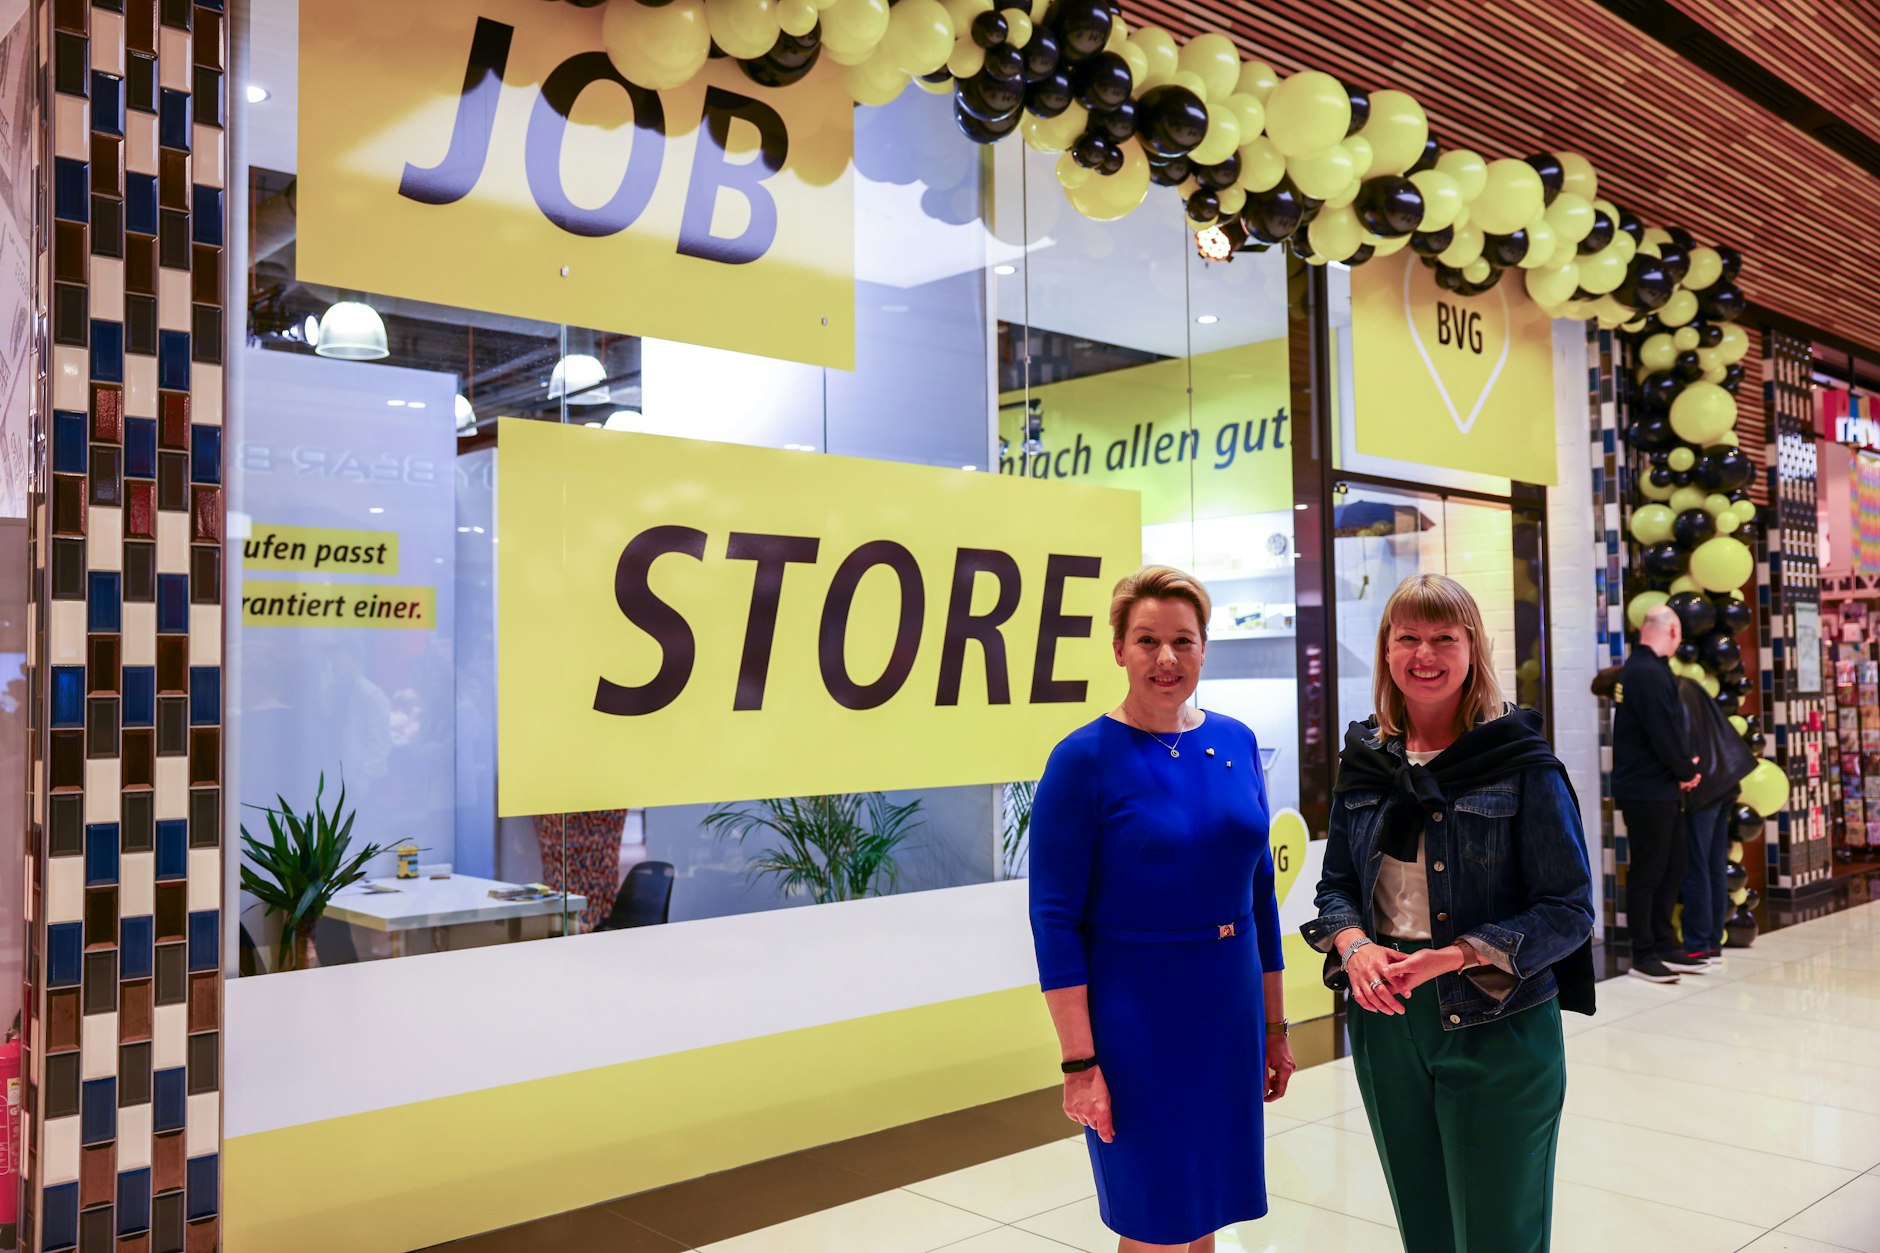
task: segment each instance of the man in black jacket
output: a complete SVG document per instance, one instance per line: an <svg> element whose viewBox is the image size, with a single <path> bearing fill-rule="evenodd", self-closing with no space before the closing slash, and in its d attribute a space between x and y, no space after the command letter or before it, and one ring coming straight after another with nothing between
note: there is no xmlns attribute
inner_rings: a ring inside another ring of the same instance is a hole
<svg viewBox="0 0 1880 1253"><path fill-rule="evenodd" d="M1686 717L1668 661L1681 643L1681 623L1675 612L1661 605L1646 615L1636 644L1620 671L1613 736L1613 794L1625 820L1630 854L1624 900L1632 947L1632 975L1655 982L1677 982L1680 972L1702 972L1706 963L1686 958L1673 930L1673 912L1684 874L1686 856L1681 797L1702 781L1691 750Z"/></svg>
<svg viewBox="0 0 1880 1253"><path fill-rule="evenodd" d="M1755 768L1757 758L1704 687L1686 677L1676 680L1691 736L1691 746L1702 781L1685 796L1687 866L1682 885L1682 952L1687 959L1717 970L1723 965L1722 942L1730 909L1727 881L1729 837L1738 785Z"/></svg>

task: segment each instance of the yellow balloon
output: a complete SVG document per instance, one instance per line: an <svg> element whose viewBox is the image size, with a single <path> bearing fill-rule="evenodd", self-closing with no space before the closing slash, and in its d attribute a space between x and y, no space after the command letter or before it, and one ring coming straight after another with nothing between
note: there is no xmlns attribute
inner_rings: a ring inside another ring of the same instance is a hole
<svg viewBox="0 0 1880 1253"><path fill-rule="evenodd" d="M1409 246L1412 236L1407 234L1378 240L1368 241L1373 243L1374 255L1378 257L1386 257L1391 256Z"/></svg>
<svg viewBox="0 0 1880 1253"><path fill-rule="evenodd" d="M1723 338L1718 345L1721 360L1727 365L1739 363L1749 351L1750 339L1747 331L1741 326L1734 323L1726 323L1722 325Z"/></svg>
<svg viewBox="0 0 1880 1253"><path fill-rule="evenodd" d="M1265 104L1280 82L1279 76L1272 66L1260 59L1246 61L1240 66L1236 90L1253 96Z"/></svg>
<svg viewBox="0 0 1880 1253"><path fill-rule="evenodd" d="M1673 535L1673 526L1677 515L1667 506L1660 504L1649 504L1634 510L1627 527L1634 540L1643 545L1657 544L1671 539Z"/></svg>
<svg viewBox="0 0 1880 1253"><path fill-rule="evenodd" d="M1282 81L1267 99L1267 132L1281 152L1289 158L1318 154L1339 143L1349 130L1351 110L1349 95L1337 79L1321 71L1307 70L1293 75Z"/></svg>
<svg viewBox="0 0 1880 1253"><path fill-rule="evenodd" d="M1138 77L1133 85L1138 95L1150 88L1169 83L1179 68L1179 53L1173 37L1164 29L1154 26L1144 26L1129 37L1129 42L1143 52L1147 59L1146 73Z"/></svg>
<svg viewBox="0 0 1880 1253"><path fill-rule="evenodd" d="M1579 265L1570 261L1565 263L1540 267L1528 271L1525 277L1526 290L1534 301L1545 308L1561 305L1571 299L1579 284Z"/></svg>
<svg viewBox="0 0 1880 1253"><path fill-rule="evenodd" d="M1730 535L1740 528L1742 524L1734 514L1729 512L1725 512L1715 516L1714 523L1719 535Z"/></svg>
<svg viewBox="0 0 1880 1253"><path fill-rule="evenodd" d="M1173 84L1186 87L1205 102L1207 98L1204 84L1198 75L1192 72L1178 69L1169 81Z"/></svg>
<svg viewBox="0 0 1880 1253"><path fill-rule="evenodd" d="M1429 135L1428 119L1421 105L1406 93L1391 88L1371 92L1369 115L1359 134L1371 144L1374 154L1373 175L1395 175L1405 172L1424 155Z"/></svg>
<svg viewBox="0 0 1880 1253"><path fill-rule="evenodd" d="M909 75L923 75L933 72L945 64L953 48L955 32L952 20L938 0L902 0L891 8L890 25L883 42L900 68Z"/></svg>
<svg viewBox="0 0 1880 1253"><path fill-rule="evenodd" d="M1657 227L1650 227L1645 230L1641 244L1650 246L1655 250L1672 241L1672 237L1667 230ZM1656 250L1652 255L1657 255Z"/></svg>
<svg viewBox="0 0 1880 1253"><path fill-rule="evenodd" d="M968 34L957 38L947 64L948 71L957 79L971 78L983 68L986 50L977 45ZM1033 115L1026 113L1027 120Z"/></svg>
<svg viewBox="0 0 1880 1253"><path fill-rule="evenodd" d="M1060 185L1068 191L1082 186L1093 178L1099 177L1094 171L1077 163L1070 153L1066 151L1061 153L1055 165L1055 173Z"/></svg>
<svg viewBox="0 0 1880 1253"><path fill-rule="evenodd" d="M1120 49L1127 44L1130 31L1127 23L1123 19L1120 14L1113 9L1113 15L1109 34L1103 50L1120 54Z"/></svg>
<svg viewBox="0 0 1880 1253"><path fill-rule="evenodd" d="M1066 192L1071 204L1083 215L1096 221L1110 221L1126 216L1142 203L1150 184L1149 165L1140 145L1128 144L1122 146L1126 157L1122 169L1116 174L1094 178L1080 187Z"/></svg>
<svg viewBox="0 0 1880 1253"><path fill-rule="evenodd" d="M1700 347L1695 350L1699 360L1707 372L1715 368L1721 368L1724 364L1721 359L1721 352L1716 348Z"/></svg>
<svg viewBox="0 0 1880 1253"><path fill-rule="evenodd" d="M1733 427L1737 413L1735 400L1728 391L1716 385L1700 381L1688 385L1672 402L1669 421L1679 437L1694 445L1707 446L1715 442L1715 438Z"/></svg>
<svg viewBox="0 0 1880 1253"><path fill-rule="evenodd" d="M1465 279L1472 283L1478 283L1487 278L1492 271L1492 267L1486 258L1479 257L1462 267L1462 272Z"/></svg>
<svg viewBox="0 0 1880 1253"><path fill-rule="evenodd" d="M1222 218L1231 218L1238 215L1244 207L1247 194L1245 190L1236 184L1217 192Z"/></svg>
<svg viewBox="0 0 1880 1253"><path fill-rule="evenodd" d="M1753 576L1755 558L1746 545L1732 537L1717 537L1704 542L1691 552L1690 573L1707 592L1725 592L1743 585Z"/></svg>
<svg viewBox="0 0 1880 1253"><path fill-rule="evenodd" d="M1677 352L1695 351L1701 343L1701 336L1697 329L1688 325L1678 328L1672 335L1672 341Z"/></svg>
<svg viewBox="0 0 1880 1253"><path fill-rule="evenodd" d="M1196 36L1180 49L1178 55L1178 69L1196 74L1204 84L1203 100L1213 102L1222 101L1236 90L1241 69L1238 48L1227 35L1210 32Z"/></svg>
<svg viewBox="0 0 1880 1253"><path fill-rule="evenodd" d="M1217 164L1234 155L1243 142L1236 115L1222 104L1209 103L1205 106L1208 116L1208 126L1203 140L1190 154L1191 163L1198 166Z"/></svg>
<svg viewBox="0 0 1880 1253"><path fill-rule="evenodd" d="M1722 277L1722 259L1715 249L1701 246L1691 250L1689 257L1689 266L1681 285L1689 290L1697 291L1709 288Z"/></svg>
<svg viewBox="0 0 1880 1253"><path fill-rule="evenodd" d="M1614 291L1626 279L1627 263L1609 248L1582 258L1580 262L1580 287L1593 295L1603 295Z"/></svg>
<svg viewBox="0 0 1880 1253"><path fill-rule="evenodd" d="M1342 191L1355 176L1355 168L1348 150L1341 144L1335 144L1306 156L1290 156L1287 161L1287 170L1294 183L1305 195L1317 199L1326 199ZM1275 147L1284 150L1277 137L1273 137Z"/></svg>
<svg viewBox="0 0 1880 1253"><path fill-rule="evenodd" d="M1670 506L1675 513L1682 513L1695 509L1701 509L1706 493L1701 487L1690 485L1675 489L1669 501Z"/></svg>
<svg viewBox="0 0 1880 1253"><path fill-rule="evenodd" d="M1563 168L1563 194L1572 194L1591 202L1597 197L1597 174L1590 162L1580 154L1569 152L1555 153ZM1618 221L1615 213L1612 220Z"/></svg>
<svg viewBox="0 0 1880 1253"><path fill-rule="evenodd" d="M1232 92L1220 103L1234 115L1240 127L1241 142L1244 146L1263 133L1265 122L1265 108L1258 98L1248 93Z"/></svg>
<svg viewBox="0 0 1880 1253"><path fill-rule="evenodd" d="M1361 136L1350 136L1343 141L1342 145L1352 157L1356 177L1362 179L1373 170L1375 155L1371 144Z"/></svg>
<svg viewBox="0 0 1880 1253"><path fill-rule="evenodd" d="M712 39L729 56L742 60L764 56L775 44L781 28L774 0L706 0L707 21ZM952 35L949 22L947 40L950 49ZM922 73L938 67L937 61ZM937 0L928 0L938 8Z"/></svg>
<svg viewBox="0 0 1880 1253"><path fill-rule="evenodd" d="M1735 447L1740 445L1740 439L1735 431L1731 430L1719 435L1716 440L1717 444ZM1713 381L1708 379L1704 381Z"/></svg>
<svg viewBox="0 0 1880 1253"><path fill-rule="evenodd" d="M1721 688L1718 678L1713 674L1706 672L1697 680L1708 695L1714 698L1719 695Z"/></svg>
<svg viewBox="0 0 1880 1253"><path fill-rule="evenodd" d="M883 106L898 98L910 80L906 71L900 68L890 50L882 48L862 63L843 67L843 83L851 99L864 106Z"/></svg>
<svg viewBox="0 0 1880 1253"><path fill-rule="evenodd" d="M1035 28L1027 12L1020 8L1013 7L1002 11L1008 26L1005 42L1012 47L1023 48L1028 45ZM956 15L955 20L956 29L965 28L969 23L962 23ZM1113 22L1113 31L1121 29L1123 24L1119 18ZM1127 51L1123 49L1116 49L1119 53L1127 58Z"/></svg>
<svg viewBox="0 0 1880 1253"><path fill-rule="evenodd" d="M842 65L858 65L870 58L887 32L891 12L887 0L836 0L821 14L822 45L831 59ZM616 8L629 7L610 4L607 9L610 15Z"/></svg>
<svg viewBox="0 0 1880 1253"><path fill-rule="evenodd" d="M1474 222L1489 234L1508 234L1524 228L1536 215L1544 210L1544 188L1539 173L1524 160L1503 157L1488 164L1483 190L1471 203Z"/></svg>
<svg viewBox="0 0 1880 1253"><path fill-rule="evenodd" d="M1667 463L1674 472L1680 472L1692 469L1696 460L1696 453L1693 448L1680 446L1671 450L1667 458Z"/></svg>
<svg viewBox="0 0 1880 1253"><path fill-rule="evenodd" d="M1595 212L1586 197L1563 191L1545 211L1545 219L1560 240L1567 244L1577 246L1591 231L1595 223Z"/></svg>
<svg viewBox="0 0 1880 1253"><path fill-rule="evenodd" d="M1732 503L1731 509L1740 522L1745 523L1752 521L1756 518L1758 510L1754 500L1741 500Z"/></svg>
<svg viewBox="0 0 1880 1253"><path fill-rule="evenodd" d="M1791 791L1787 775L1775 763L1764 759L1739 783L1739 800L1766 819L1780 813L1786 806Z"/></svg>
<svg viewBox="0 0 1880 1253"><path fill-rule="evenodd" d="M1728 859L1733 864L1741 864L1744 858L1744 844L1733 837L1729 848Z"/></svg>
<svg viewBox="0 0 1880 1253"><path fill-rule="evenodd" d="M1648 338L1639 349L1639 360L1648 371L1655 372L1669 370L1675 363L1679 350L1671 334L1659 333Z"/></svg>
<svg viewBox="0 0 1880 1253"><path fill-rule="evenodd" d="M1353 204L1362 188L1362 180L1354 176L1344 188L1324 199L1324 205L1329 208L1342 208Z"/></svg>
<svg viewBox="0 0 1880 1253"><path fill-rule="evenodd" d="M994 11L994 0L941 0L957 31L966 31L979 13ZM1007 9L1004 15L1007 19L1009 32L1011 18L1015 15L1028 18L1023 9Z"/></svg>
<svg viewBox="0 0 1880 1253"><path fill-rule="evenodd" d="M1465 205L1471 205L1484 189L1487 178L1487 165L1479 155L1472 151L1457 149L1444 152L1438 157L1436 168L1454 179L1457 183Z"/></svg>
<svg viewBox="0 0 1880 1253"><path fill-rule="evenodd" d="M1138 86L1143 83L1148 74L1149 58L1142 48L1126 39L1116 53L1129 65L1132 84Z"/></svg>
<svg viewBox="0 0 1880 1253"><path fill-rule="evenodd" d="M1424 213L1418 229L1424 232L1439 231L1451 225L1463 206L1463 199L1458 181L1451 175L1435 169L1417 171L1408 177L1423 195Z"/></svg>
<svg viewBox="0 0 1880 1253"><path fill-rule="evenodd" d="M1241 147L1239 154L1241 164L1238 185L1251 192L1264 192L1276 186L1286 174L1286 161L1268 137L1262 135Z"/></svg>
<svg viewBox="0 0 1880 1253"><path fill-rule="evenodd" d="M1672 296L1658 312L1658 318L1663 325L1674 327L1683 327L1696 317L1698 310L1697 296L1692 292L1680 289L1674 292Z"/></svg>
<svg viewBox="0 0 1880 1253"><path fill-rule="evenodd" d="M1021 123L1021 130L1027 144L1035 150L1046 154L1063 152L1070 148L1084 132L1088 121L1088 111L1080 104L1074 103L1055 118L1045 119L1027 112Z"/></svg>
<svg viewBox="0 0 1880 1253"><path fill-rule="evenodd" d="M1740 735L1748 735L1748 721L1742 714L1729 715L1730 726Z"/></svg>
<svg viewBox="0 0 1880 1253"><path fill-rule="evenodd" d="M1668 589L1669 594L1674 596L1683 592L1702 593L1703 589L1692 577L1687 574L1680 576L1671 583Z"/></svg>
<svg viewBox="0 0 1880 1253"><path fill-rule="evenodd" d="M1343 261L1354 253L1364 242L1365 230L1356 213L1351 207L1334 208L1327 205L1308 225L1308 239L1315 252L1330 260Z"/></svg>
<svg viewBox="0 0 1880 1253"><path fill-rule="evenodd" d="M798 37L808 34L816 25L819 12L813 0L778 0L777 13L780 29L785 33ZM952 89L950 84L939 84L948 90Z"/></svg>
<svg viewBox="0 0 1880 1253"><path fill-rule="evenodd" d="M1459 269L1480 258L1485 239L1482 231L1472 225L1456 229L1450 247L1437 258L1444 264Z"/></svg>
<svg viewBox="0 0 1880 1253"><path fill-rule="evenodd" d="M1527 253L1519 263L1520 269L1537 269L1550 263L1555 259L1559 242L1552 228L1544 219L1530 224L1526 229L1529 241Z"/></svg>
<svg viewBox="0 0 1880 1253"><path fill-rule="evenodd" d="M1626 613L1627 621L1631 629L1635 631L1641 628L1646 614L1653 609L1666 603L1669 598L1669 593L1661 591L1647 591L1635 595L1628 604Z"/></svg>
<svg viewBox="0 0 1880 1253"><path fill-rule="evenodd" d="M703 0L674 0L660 8L634 4L607 5L602 21L602 39L610 59L624 77L639 86L654 91L674 90L690 81L704 66L710 52L711 34ZM880 0L885 14L886 0Z"/></svg>

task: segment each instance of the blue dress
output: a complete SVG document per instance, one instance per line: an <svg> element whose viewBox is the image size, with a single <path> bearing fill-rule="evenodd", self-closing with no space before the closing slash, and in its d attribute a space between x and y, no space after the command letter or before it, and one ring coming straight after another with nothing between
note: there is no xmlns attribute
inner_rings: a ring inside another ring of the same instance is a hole
<svg viewBox="0 0 1880 1253"><path fill-rule="evenodd" d="M1210 712L1202 725L1182 735L1177 758L1151 735L1106 716L1077 729L1055 747L1037 790L1031 819L1030 913L1043 990L1087 984L1095 1050L1111 1095L1115 1135L1110 1145L1086 1131L1103 1221L1117 1234L1146 1243L1181 1244L1267 1212L1264 1166L1265 1013L1262 974L1283 968L1266 797L1255 736L1243 723Z"/></svg>

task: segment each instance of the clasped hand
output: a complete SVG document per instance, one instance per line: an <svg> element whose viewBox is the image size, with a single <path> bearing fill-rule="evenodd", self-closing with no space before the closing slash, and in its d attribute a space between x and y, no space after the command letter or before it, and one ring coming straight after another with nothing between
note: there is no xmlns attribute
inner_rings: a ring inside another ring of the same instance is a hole
<svg viewBox="0 0 1880 1253"><path fill-rule="evenodd" d="M1463 955L1455 947L1429 948L1410 955L1374 942L1360 946L1346 960L1352 998L1369 1011L1386 1014L1404 1014L1406 1010L1403 1003L1416 988L1440 975L1458 971Z"/></svg>

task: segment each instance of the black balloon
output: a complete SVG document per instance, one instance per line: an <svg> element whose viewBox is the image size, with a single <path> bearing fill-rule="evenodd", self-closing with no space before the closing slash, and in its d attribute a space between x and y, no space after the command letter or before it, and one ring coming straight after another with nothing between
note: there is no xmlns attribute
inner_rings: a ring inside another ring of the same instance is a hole
<svg viewBox="0 0 1880 1253"><path fill-rule="evenodd" d="M762 57L737 62L743 73L761 86L779 88L794 84L808 75L818 62L821 51L820 28L816 27L802 37L781 34L771 50Z"/></svg>
<svg viewBox="0 0 1880 1253"><path fill-rule="evenodd" d="M1700 659L1717 671L1726 672L1738 668L1742 663L1740 646L1732 636L1723 632L1711 632L1699 641Z"/></svg>
<svg viewBox="0 0 1880 1253"><path fill-rule="evenodd" d="M1191 176L1191 167L1185 158L1179 158L1173 161L1164 163L1150 163L1150 178L1152 183L1159 186L1179 186Z"/></svg>
<svg viewBox="0 0 1880 1253"><path fill-rule="evenodd" d="M1528 252L1529 238L1526 230L1517 230L1507 235L1484 235L1483 255L1493 267L1504 268L1518 265Z"/></svg>
<svg viewBox="0 0 1880 1253"><path fill-rule="evenodd" d="M1185 155L1204 139L1209 121L1206 106L1192 90L1176 84L1164 84L1148 90L1137 100L1139 137L1146 151L1170 158Z"/></svg>
<svg viewBox="0 0 1880 1253"><path fill-rule="evenodd" d="M1410 234L1415 230L1424 213L1424 201L1421 191L1407 178L1384 176L1366 180L1361 186L1355 205L1361 221L1372 234L1392 238Z"/></svg>
<svg viewBox="0 0 1880 1253"><path fill-rule="evenodd" d="M1505 271L1492 268L1490 273L1483 279L1479 281L1465 281L1456 289L1459 295L1472 296L1479 295L1495 287L1503 278Z"/></svg>
<svg viewBox="0 0 1880 1253"><path fill-rule="evenodd" d="M1369 261L1375 254L1376 250L1375 245L1366 242L1347 258L1345 263L1350 266L1360 265Z"/></svg>
<svg viewBox="0 0 1880 1253"><path fill-rule="evenodd" d="M1087 132L1074 142L1069 151L1075 163L1086 169L1095 170L1101 166L1111 146L1108 141L1100 135Z"/></svg>
<svg viewBox="0 0 1880 1253"><path fill-rule="evenodd" d="M1578 255L1588 255L1601 251L1610 244L1616 233L1616 226L1612 219L1602 211L1596 211L1593 229L1582 240L1577 247Z"/></svg>
<svg viewBox="0 0 1880 1253"><path fill-rule="evenodd" d="M1098 168L1100 174L1107 176L1119 173L1126 163L1126 155L1120 146L1116 144L1111 144Z"/></svg>
<svg viewBox="0 0 1880 1253"><path fill-rule="evenodd" d="M1753 616L1748 604L1744 601L1731 599L1718 606L1718 627L1734 636L1748 629L1752 622Z"/></svg>
<svg viewBox="0 0 1880 1253"><path fill-rule="evenodd" d="M1354 135L1367 123L1370 110L1370 94L1362 89L1349 89L1350 110L1351 118L1346 135Z"/></svg>
<svg viewBox="0 0 1880 1253"><path fill-rule="evenodd" d="M1424 151L1405 174L1410 174L1436 168L1440 153L1440 145L1435 135L1431 133L1427 139Z"/></svg>
<svg viewBox="0 0 1880 1253"><path fill-rule="evenodd" d="M1000 13L993 11L984 11L974 17L970 29L971 38L976 45L984 49L988 49L1005 43L1009 30L1007 19Z"/></svg>
<svg viewBox="0 0 1880 1253"><path fill-rule="evenodd" d="M1433 258L1448 250L1452 246L1454 238L1454 227L1446 227L1438 231L1430 232L1419 231L1412 234L1410 244L1411 249L1418 255L1425 258Z"/></svg>
<svg viewBox="0 0 1880 1253"><path fill-rule="evenodd" d="M1105 47L1111 33L1114 17L1108 5L1100 0L1057 0L1051 11L1050 22L1061 38L1065 59L1074 62L1095 54Z"/></svg>
<svg viewBox="0 0 1880 1253"><path fill-rule="evenodd" d="M1212 223L1220 214L1220 199L1216 191L1203 187L1190 195L1186 203L1186 212L1191 221L1199 223Z"/></svg>
<svg viewBox="0 0 1880 1253"><path fill-rule="evenodd" d="M1090 109L1110 109L1130 99L1133 81L1128 63L1118 54L1111 52L1101 52L1078 63L1073 73L1073 80L1077 88L1080 100Z"/></svg>
<svg viewBox="0 0 1880 1253"><path fill-rule="evenodd" d="M963 96L956 95L954 102L955 120L963 134L976 143L991 144L1012 133L1018 126L1023 110L1015 106L1006 113L988 118L979 116L966 107Z"/></svg>
<svg viewBox="0 0 1880 1253"><path fill-rule="evenodd" d="M1732 817L1732 832L1735 839L1741 841L1752 841L1765 833L1765 817L1748 805L1740 804L1735 807Z"/></svg>
<svg viewBox="0 0 1880 1253"><path fill-rule="evenodd" d="M1665 603L1679 618L1685 639L1693 641L1711 632L1716 625L1717 617L1716 608L1708 598L1696 592L1678 592Z"/></svg>
<svg viewBox="0 0 1880 1253"><path fill-rule="evenodd" d="M1660 244L1660 255L1658 259L1673 286L1682 281L1688 272L1690 263L1689 250L1678 246L1674 243Z"/></svg>
<svg viewBox="0 0 1880 1253"><path fill-rule="evenodd" d="M1694 481L1694 470L1673 471L1673 483L1675 487L1684 487L1692 485Z"/></svg>
<svg viewBox="0 0 1880 1253"><path fill-rule="evenodd" d="M1074 91L1068 72L1057 71L1033 81L1025 90L1025 108L1040 118L1054 118L1065 112L1073 101Z"/></svg>
<svg viewBox="0 0 1880 1253"><path fill-rule="evenodd" d="M1670 299L1676 288L1676 280L1671 278L1660 261L1645 254L1636 254L1628 265L1627 274L1615 293L1620 302L1640 310L1649 311L1659 309Z"/></svg>
<svg viewBox="0 0 1880 1253"><path fill-rule="evenodd" d="M1677 436L1669 424L1668 419L1662 416L1655 415L1640 419L1637 423L1638 431L1635 446L1646 449L1668 448L1677 441Z"/></svg>
<svg viewBox="0 0 1880 1253"><path fill-rule="evenodd" d="M1666 233L1676 247L1687 252L1696 247L1696 238L1688 231L1683 228L1674 226L1664 228Z"/></svg>
<svg viewBox="0 0 1880 1253"><path fill-rule="evenodd" d="M991 77L983 71L959 83L956 99L962 109L979 120L990 122L1019 107L1025 99L1026 90L1022 80Z"/></svg>
<svg viewBox="0 0 1880 1253"><path fill-rule="evenodd" d="M1435 268L1435 282L1440 289L1451 291L1459 291L1466 281L1460 269L1438 263Z"/></svg>
<svg viewBox="0 0 1880 1253"><path fill-rule="evenodd" d="M1088 129L1097 131L1113 142L1119 144L1134 136L1137 124L1135 103L1126 99L1113 109L1091 112L1089 116ZM1163 164L1181 164L1186 171L1187 167L1186 159L1178 159L1176 163Z"/></svg>
<svg viewBox="0 0 1880 1253"><path fill-rule="evenodd" d="M1684 640L1677 647L1675 655L1677 660L1687 663L1698 661L1699 656L1699 650L1697 645L1694 641Z"/></svg>
<svg viewBox="0 0 1880 1253"><path fill-rule="evenodd" d="M1746 908L1738 907L1725 922L1725 947L1734 948L1746 948L1752 946L1759 933L1759 927L1754 916Z"/></svg>
<svg viewBox="0 0 1880 1253"><path fill-rule="evenodd" d="M1675 359L1672 373L1681 381L1687 383L1700 380L1704 374L1705 368L1697 352L1693 350L1679 353Z"/></svg>
<svg viewBox="0 0 1880 1253"><path fill-rule="evenodd" d="M1001 44L987 50L984 55L983 72L992 77L1023 81L1025 65L1023 51L1008 44Z"/></svg>
<svg viewBox="0 0 1880 1253"><path fill-rule="evenodd" d="M1715 347L1722 343L1724 332L1721 326L1709 323L1692 323L1699 334L1700 347Z"/></svg>
<svg viewBox="0 0 1880 1253"><path fill-rule="evenodd" d="M1618 223L1618 229L1632 236L1635 242L1642 243L1645 230L1643 223L1631 212L1621 208Z"/></svg>
<svg viewBox="0 0 1880 1253"><path fill-rule="evenodd" d="M1649 473L1648 477L1652 485L1662 489L1673 485L1674 472L1667 466L1654 466Z"/></svg>
<svg viewBox="0 0 1880 1253"><path fill-rule="evenodd" d="M1297 231L1303 219L1302 197L1289 180L1282 180L1277 186L1264 192L1249 193L1240 218L1252 239L1271 244L1283 242Z"/></svg>
<svg viewBox="0 0 1880 1253"><path fill-rule="evenodd" d="M1722 271L1721 280L1725 282L1734 281L1740 272L1742 264L1742 255L1736 248L1720 244L1715 249L1722 261Z"/></svg>
<svg viewBox="0 0 1880 1253"><path fill-rule="evenodd" d="M1699 314L1710 322L1733 322L1742 315L1746 305L1746 300L1740 290L1729 283L1721 281L1698 293Z"/></svg>
<svg viewBox="0 0 1880 1253"><path fill-rule="evenodd" d="M1544 204L1551 205L1564 188L1565 169L1559 159L1551 154L1543 153L1529 156L1523 159L1540 175L1544 191Z"/></svg>
<svg viewBox="0 0 1880 1253"><path fill-rule="evenodd" d="M1028 81L1036 81L1057 71L1061 58L1061 46L1057 36L1049 27L1039 26L1034 28L1032 35L1022 50L1025 63L1025 76Z"/></svg>
<svg viewBox="0 0 1880 1253"><path fill-rule="evenodd" d="M1745 367L1739 363L1726 366L1725 376L1721 384L1724 388L1733 392L1739 387L1746 375Z"/></svg>
<svg viewBox="0 0 1880 1253"><path fill-rule="evenodd" d="M1736 713L1740 707L1740 698L1737 693L1721 690L1715 698L1715 702L1725 715L1731 715Z"/></svg>
<svg viewBox="0 0 1880 1253"><path fill-rule="evenodd" d="M1660 372L1649 376L1638 384L1637 390L1640 403L1647 408L1656 412L1667 412L1672 401L1684 385L1672 372Z"/></svg>
<svg viewBox="0 0 1880 1253"><path fill-rule="evenodd" d="M1217 191L1222 191L1235 184L1239 177L1240 165L1238 154L1232 154L1223 161L1212 165L1195 167L1194 175L1202 187Z"/></svg>
<svg viewBox="0 0 1880 1253"><path fill-rule="evenodd" d="M1754 475L1754 466L1749 457L1738 447L1727 445L1717 445L1707 451L1700 465L1708 464L1716 477L1717 485L1713 487L1699 475L1708 490L1727 493L1741 489L1750 482Z"/></svg>
<svg viewBox="0 0 1880 1253"><path fill-rule="evenodd" d="M1674 579L1683 573L1687 554L1674 543L1668 541L1643 547L1640 553L1640 565L1649 578L1667 580Z"/></svg>

